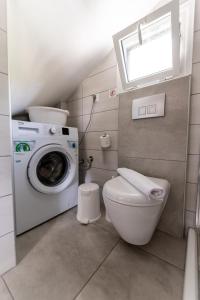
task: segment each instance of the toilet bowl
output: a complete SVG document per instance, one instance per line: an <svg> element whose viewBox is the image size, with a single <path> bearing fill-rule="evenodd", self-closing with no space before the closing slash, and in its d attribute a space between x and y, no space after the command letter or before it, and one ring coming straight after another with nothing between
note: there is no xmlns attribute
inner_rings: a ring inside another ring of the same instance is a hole
<svg viewBox="0 0 200 300"><path fill-rule="evenodd" d="M106 213L110 220L122 239L131 244L138 245L143 245L149 242L154 232L166 203L170 190L170 186L167 180L149 177L152 181L159 185L163 188L165 192L165 196L161 199L157 200L152 200L148 198L122 177L118 176L108 181L104 184L103 191L103 197L106 209Z"/></svg>

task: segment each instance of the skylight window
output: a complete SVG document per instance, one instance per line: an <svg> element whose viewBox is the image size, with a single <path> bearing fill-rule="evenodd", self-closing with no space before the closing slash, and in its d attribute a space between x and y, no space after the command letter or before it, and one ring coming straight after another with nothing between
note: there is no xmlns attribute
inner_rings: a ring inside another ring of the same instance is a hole
<svg viewBox="0 0 200 300"><path fill-rule="evenodd" d="M156 11L118 33L113 38L122 82L124 89L157 80L161 80L173 76L179 72L180 60L180 40L179 17L179 0L173 0L173 1L157 10Z"/></svg>

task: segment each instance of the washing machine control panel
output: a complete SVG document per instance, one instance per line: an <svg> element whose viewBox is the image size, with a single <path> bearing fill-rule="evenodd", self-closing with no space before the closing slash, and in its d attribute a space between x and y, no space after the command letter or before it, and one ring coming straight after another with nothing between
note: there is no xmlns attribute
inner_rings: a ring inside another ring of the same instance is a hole
<svg viewBox="0 0 200 300"><path fill-rule="evenodd" d="M56 134L57 130L56 131L56 127L51 127L49 130L49 131L52 135Z"/></svg>
<svg viewBox="0 0 200 300"><path fill-rule="evenodd" d="M46 124L30 122L18 121L13 121L13 137L17 139L21 139L24 140L32 138L37 141L37 138L41 138L52 137L52 138L61 137L71 140L73 140L77 141L78 139L78 133L77 128L70 127L66 127L53 124Z"/></svg>

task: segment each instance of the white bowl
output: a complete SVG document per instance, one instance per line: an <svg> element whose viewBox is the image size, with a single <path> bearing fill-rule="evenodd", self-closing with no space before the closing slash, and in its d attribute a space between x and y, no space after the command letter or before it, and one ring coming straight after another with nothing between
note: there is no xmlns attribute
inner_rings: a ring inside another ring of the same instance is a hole
<svg viewBox="0 0 200 300"><path fill-rule="evenodd" d="M30 121L34 122L43 123L58 124L56 125L66 126L67 122L67 118L69 115L69 111L56 108L39 106L32 106L27 108L27 111L29 115Z"/></svg>

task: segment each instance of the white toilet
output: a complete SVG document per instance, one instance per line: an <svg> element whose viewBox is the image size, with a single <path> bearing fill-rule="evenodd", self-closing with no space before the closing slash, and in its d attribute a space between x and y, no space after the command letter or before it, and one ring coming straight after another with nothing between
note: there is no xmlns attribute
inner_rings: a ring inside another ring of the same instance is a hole
<svg viewBox="0 0 200 300"><path fill-rule="evenodd" d="M122 239L131 244L138 245L143 245L149 242L152 236L160 218L162 212L165 206L169 193L170 189L170 185L167 180L155 178L150 178L154 183L158 184L162 187L165 192L165 196L160 200L151 200L149 199L126 180L120 176L119 176L108 181L104 184L103 191L103 197L106 209L106 212L113 225L118 232Z"/></svg>

